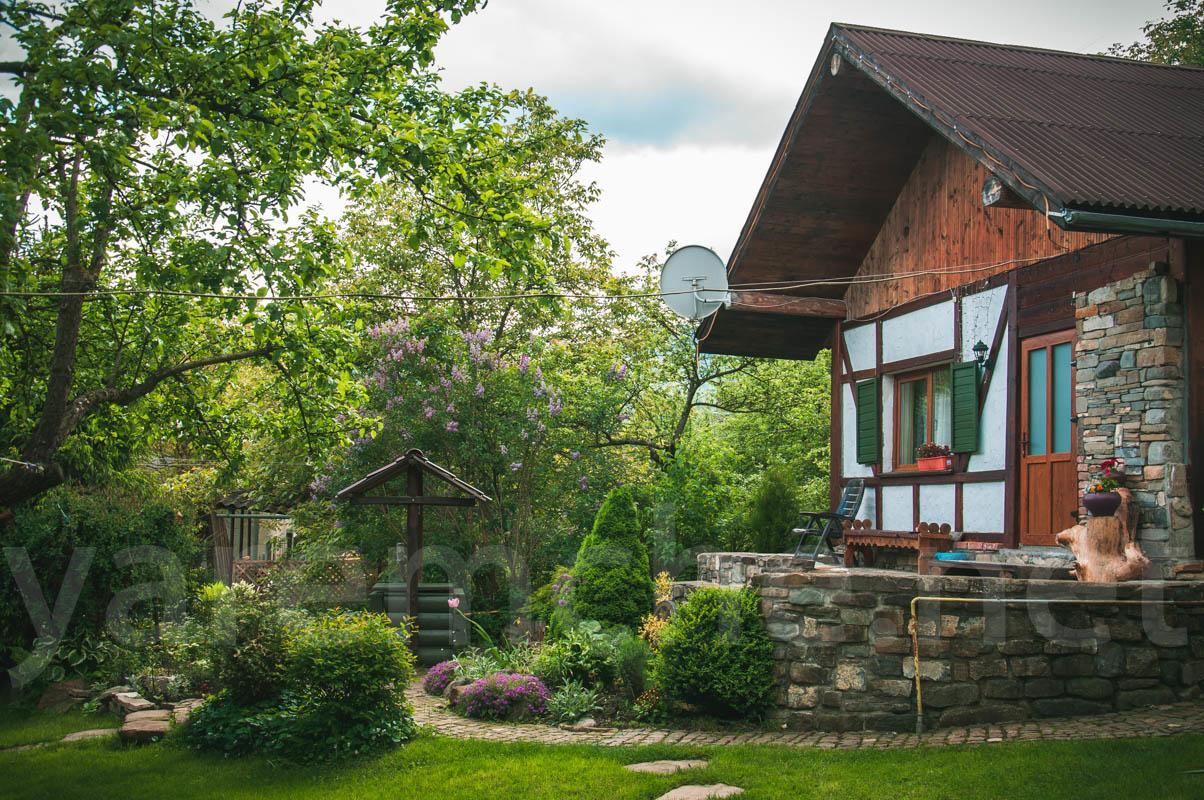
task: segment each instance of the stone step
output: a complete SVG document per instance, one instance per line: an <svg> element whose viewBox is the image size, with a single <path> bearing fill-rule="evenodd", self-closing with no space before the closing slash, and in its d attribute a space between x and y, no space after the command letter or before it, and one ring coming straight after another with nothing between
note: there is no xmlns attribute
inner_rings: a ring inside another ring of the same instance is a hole
<svg viewBox="0 0 1204 800"><path fill-rule="evenodd" d="M739 795L745 793L743 788L723 784L713 784L709 785L688 785L680 786L660 796L657 800L709 800L713 798L725 798Z"/></svg>
<svg viewBox="0 0 1204 800"><path fill-rule="evenodd" d="M625 766L626 770L637 773L664 775L672 774L685 770L706 768L710 763L706 760L696 759L692 760L661 760L631 764Z"/></svg>

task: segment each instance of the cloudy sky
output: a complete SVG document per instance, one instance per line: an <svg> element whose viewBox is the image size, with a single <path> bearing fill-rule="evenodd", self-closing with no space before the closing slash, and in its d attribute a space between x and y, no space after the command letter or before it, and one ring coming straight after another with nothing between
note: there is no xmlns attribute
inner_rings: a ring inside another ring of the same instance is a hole
<svg viewBox="0 0 1204 800"><path fill-rule="evenodd" d="M597 227L618 253L616 268L630 267L641 255L661 250L669 240L710 245L727 258L796 100L832 20L946 35L1095 53L1115 42L1136 40L1145 21L1162 16L1162 0L1011 0L1002 3L979 0L850 0L821 3L808 0L494 0L451 30L439 47L438 58L451 88L488 81L510 88L535 88L565 113L585 120L609 140L603 161L585 175L604 190L593 214ZM322 16L367 25L381 12L385 0L326 0ZM312 197L334 215L340 210L337 196L317 190ZM234 0L197 0L202 7L219 14L232 6ZM11 51L11 43L0 42L0 51Z"/></svg>
<svg viewBox="0 0 1204 800"><path fill-rule="evenodd" d="M453 28L437 52L451 86L487 80L509 87L535 87L565 113L583 118L608 139L604 160L587 173L604 191L593 217L618 254L617 268L629 265L643 254L660 250L669 239L710 245L726 258L733 246L787 120L832 20L1083 52L1098 52L1115 42L1136 40L1145 21L1162 16L1161 0L1013 0L1003 3L960 0L816 2L793 0L492 0L485 9ZM347 3L338 12L350 21Z"/></svg>

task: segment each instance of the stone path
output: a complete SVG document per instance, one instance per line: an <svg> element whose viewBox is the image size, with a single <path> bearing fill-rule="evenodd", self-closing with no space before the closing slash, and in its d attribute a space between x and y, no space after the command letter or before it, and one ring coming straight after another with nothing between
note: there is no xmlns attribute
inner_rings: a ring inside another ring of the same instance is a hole
<svg viewBox="0 0 1204 800"><path fill-rule="evenodd" d="M443 700L425 694L417 683L406 692L415 709L415 721L446 737L552 744L593 744L605 746L634 746L662 744L703 746L761 744L828 749L884 748L992 743L1027 740L1078 740L1155 737L1189 733L1204 734L1204 703L1181 703L1087 717L1034 720L957 728L945 728L919 735L884 732L851 732L747 731L728 733L721 731L695 731L643 728L567 730L540 724L515 724L470 720L448 711Z"/></svg>

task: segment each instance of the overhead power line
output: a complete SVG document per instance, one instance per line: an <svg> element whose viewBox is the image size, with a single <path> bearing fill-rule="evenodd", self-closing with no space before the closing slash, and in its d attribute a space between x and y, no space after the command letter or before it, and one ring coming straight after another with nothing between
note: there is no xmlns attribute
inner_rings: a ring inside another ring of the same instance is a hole
<svg viewBox="0 0 1204 800"><path fill-rule="evenodd" d="M81 297L92 299L111 297L176 297L180 298L272 302L304 302L342 300L379 300L421 302L507 302L523 300L567 299L571 300L618 301L694 294L694 288L665 292L642 292L622 294L605 294L552 291L470 296L372 292L336 292L292 295L204 292L159 289L115 288L75 292L55 291L0 291L0 296L15 299ZM993 262L981 262L920 271L873 276L849 276L797 281L748 282L731 284L729 289L789 293L803 289L827 286L834 287L893 282L935 275L969 274L997 269L1001 267L1041 260L1048 256L1036 256Z"/></svg>

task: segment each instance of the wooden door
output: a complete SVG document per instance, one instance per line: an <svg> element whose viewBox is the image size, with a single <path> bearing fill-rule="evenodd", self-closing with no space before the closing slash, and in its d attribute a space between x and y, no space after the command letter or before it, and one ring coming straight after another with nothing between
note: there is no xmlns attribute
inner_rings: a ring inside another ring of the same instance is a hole
<svg viewBox="0 0 1204 800"><path fill-rule="evenodd" d="M1053 545L1055 534L1072 525L1079 505L1075 440L1077 431L1074 416L1074 377L1073 354L1075 335L1073 329L1026 339L1021 342L1021 361L1019 471L1019 539L1023 545Z"/></svg>

